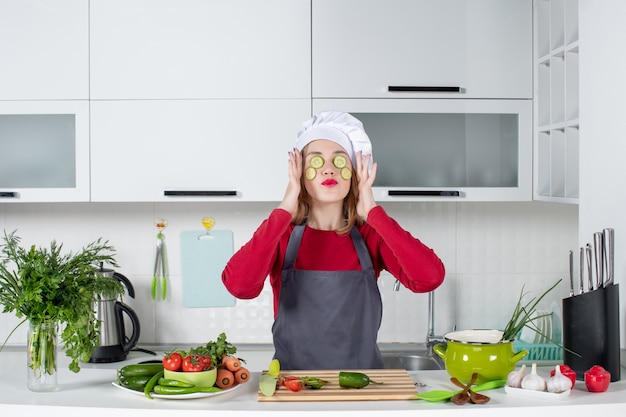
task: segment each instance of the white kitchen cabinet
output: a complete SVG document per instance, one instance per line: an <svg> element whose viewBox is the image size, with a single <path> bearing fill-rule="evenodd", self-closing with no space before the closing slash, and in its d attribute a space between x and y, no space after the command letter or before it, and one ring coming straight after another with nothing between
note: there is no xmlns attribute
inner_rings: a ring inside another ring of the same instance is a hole
<svg viewBox="0 0 626 417"><path fill-rule="evenodd" d="M287 151L292 148L302 122L310 116L310 100L304 99L284 100L147 100L93 101L91 105L91 166L92 202L224 201L281 201L287 182Z"/></svg>
<svg viewBox="0 0 626 417"><path fill-rule="evenodd" d="M439 99L417 100L387 99L314 99L313 112L336 109L349 112L362 121L372 143L374 160L378 162L377 176L374 185L374 195L377 201L400 201L404 202L427 201L532 201L532 102L528 100L459 100Z"/></svg>
<svg viewBox="0 0 626 417"><path fill-rule="evenodd" d="M88 0L68 0L52 2L43 0L0 0L0 78L0 100L75 99L88 99L89 91L89 51Z"/></svg>
<svg viewBox="0 0 626 417"><path fill-rule="evenodd" d="M535 146L534 199L539 200L578 204L579 193L579 61L578 0L535 0L535 7L535 61L535 119L534 136Z"/></svg>
<svg viewBox="0 0 626 417"><path fill-rule="evenodd" d="M43 100L39 101L0 101L0 203L27 202L64 202L89 201L89 104L87 100L68 100L62 101Z"/></svg>
<svg viewBox="0 0 626 417"><path fill-rule="evenodd" d="M311 57L310 52L310 0L90 0L90 37L91 99L193 99L216 98L310 98Z"/></svg>
<svg viewBox="0 0 626 417"><path fill-rule="evenodd" d="M532 0L381 0L364 2L360 0L312 0L312 82L314 98L484 98L531 99L533 66L532 41Z"/></svg>

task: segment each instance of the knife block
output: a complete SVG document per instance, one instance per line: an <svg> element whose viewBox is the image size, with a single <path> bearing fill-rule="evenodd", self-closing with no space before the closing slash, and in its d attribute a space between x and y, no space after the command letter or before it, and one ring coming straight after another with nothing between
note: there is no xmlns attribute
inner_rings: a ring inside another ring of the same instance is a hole
<svg viewBox="0 0 626 417"><path fill-rule="evenodd" d="M563 346L579 355L564 350L564 363L576 372L577 380L584 380L584 372L588 370L595 365L600 365L611 373L611 382L620 381L620 341L619 312L619 287L616 283L605 287L575 296L571 296L562 300L563 340Z"/></svg>

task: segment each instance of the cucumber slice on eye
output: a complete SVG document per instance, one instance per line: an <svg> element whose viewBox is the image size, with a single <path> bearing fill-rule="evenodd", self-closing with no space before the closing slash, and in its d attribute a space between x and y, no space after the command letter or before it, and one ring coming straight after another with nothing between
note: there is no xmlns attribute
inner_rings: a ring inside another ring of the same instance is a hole
<svg viewBox="0 0 626 417"><path fill-rule="evenodd" d="M310 161L310 166L316 169L317 169L321 168L324 164L324 160L321 156L317 155L315 156L313 156Z"/></svg>
<svg viewBox="0 0 626 417"><path fill-rule="evenodd" d="M317 171L316 169L310 166L305 171L305 178L308 180L312 180L316 177Z"/></svg>
<svg viewBox="0 0 626 417"><path fill-rule="evenodd" d="M335 167L339 168L343 168L346 167L347 163L347 159L342 155L336 155L333 159L333 163Z"/></svg>
<svg viewBox="0 0 626 417"><path fill-rule="evenodd" d="M350 180L352 176L352 170L347 167L343 167L342 169L341 167L340 175L342 179L346 180Z"/></svg>

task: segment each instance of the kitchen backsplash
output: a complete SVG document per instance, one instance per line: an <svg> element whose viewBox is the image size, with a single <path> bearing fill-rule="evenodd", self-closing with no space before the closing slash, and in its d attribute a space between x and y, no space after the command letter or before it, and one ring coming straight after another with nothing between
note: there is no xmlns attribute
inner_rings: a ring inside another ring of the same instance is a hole
<svg viewBox="0 0 626 417"><path fill-rule="evenodd" d="M0 204L0 227L9 232L16 229L22 244L48 246L54 238L68 251L75 251L99 237L109 241L117 250L118 271L130 279L136 291L136 298L124 297L124 301L137 312L142 327L139 344L193 344L215 339L223 331L233 343L271 343L271 327L273 320L271 289L268 283L259 298L252 300L237 300L235 307L185 308L182 301L180 235L181 231L202 230L201 217L210 216L216 219L215 229L233 230L235 251L245 243L275 205L270 203L247 204L237 203L70 203L66 204ZM578 206L536 202L518 203L383 203L385 209L415 236L434 249L444 262L447 272L444 284L435 291L435 330L438 335L454 329L503 328L522 289L537 295L559 279L564 280L546 300L546 308L554 299L558 302L568 294L567 253L578 245ZM379 334L379 343L425 342L427 330L428 294L414 294L402 287L396 293L393 278L384 272L379 281L384 305L383 321ZM150 295L157 232L153 220L162 216L170 222L164 232L168 250L170 289L166 300L152 301ZM19 321L12 314L0 313L0 345ZM24 345L27 326L21 326L8 340L8 345Z"/></svg>

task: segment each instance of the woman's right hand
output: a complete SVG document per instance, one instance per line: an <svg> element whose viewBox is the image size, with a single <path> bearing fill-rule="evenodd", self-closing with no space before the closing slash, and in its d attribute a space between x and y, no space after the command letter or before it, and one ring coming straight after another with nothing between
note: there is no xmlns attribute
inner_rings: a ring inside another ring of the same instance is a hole
<svg viewBox="0 0 626 417"><path fill-rule="evenodd" d="M280 204L279 207L289 212L293 217L295 215L298 205L298 199L301 188L302 164L302 156L301 152L294 148L294 150L289 152L288 175L289 180L283 199Z"/></svg>

